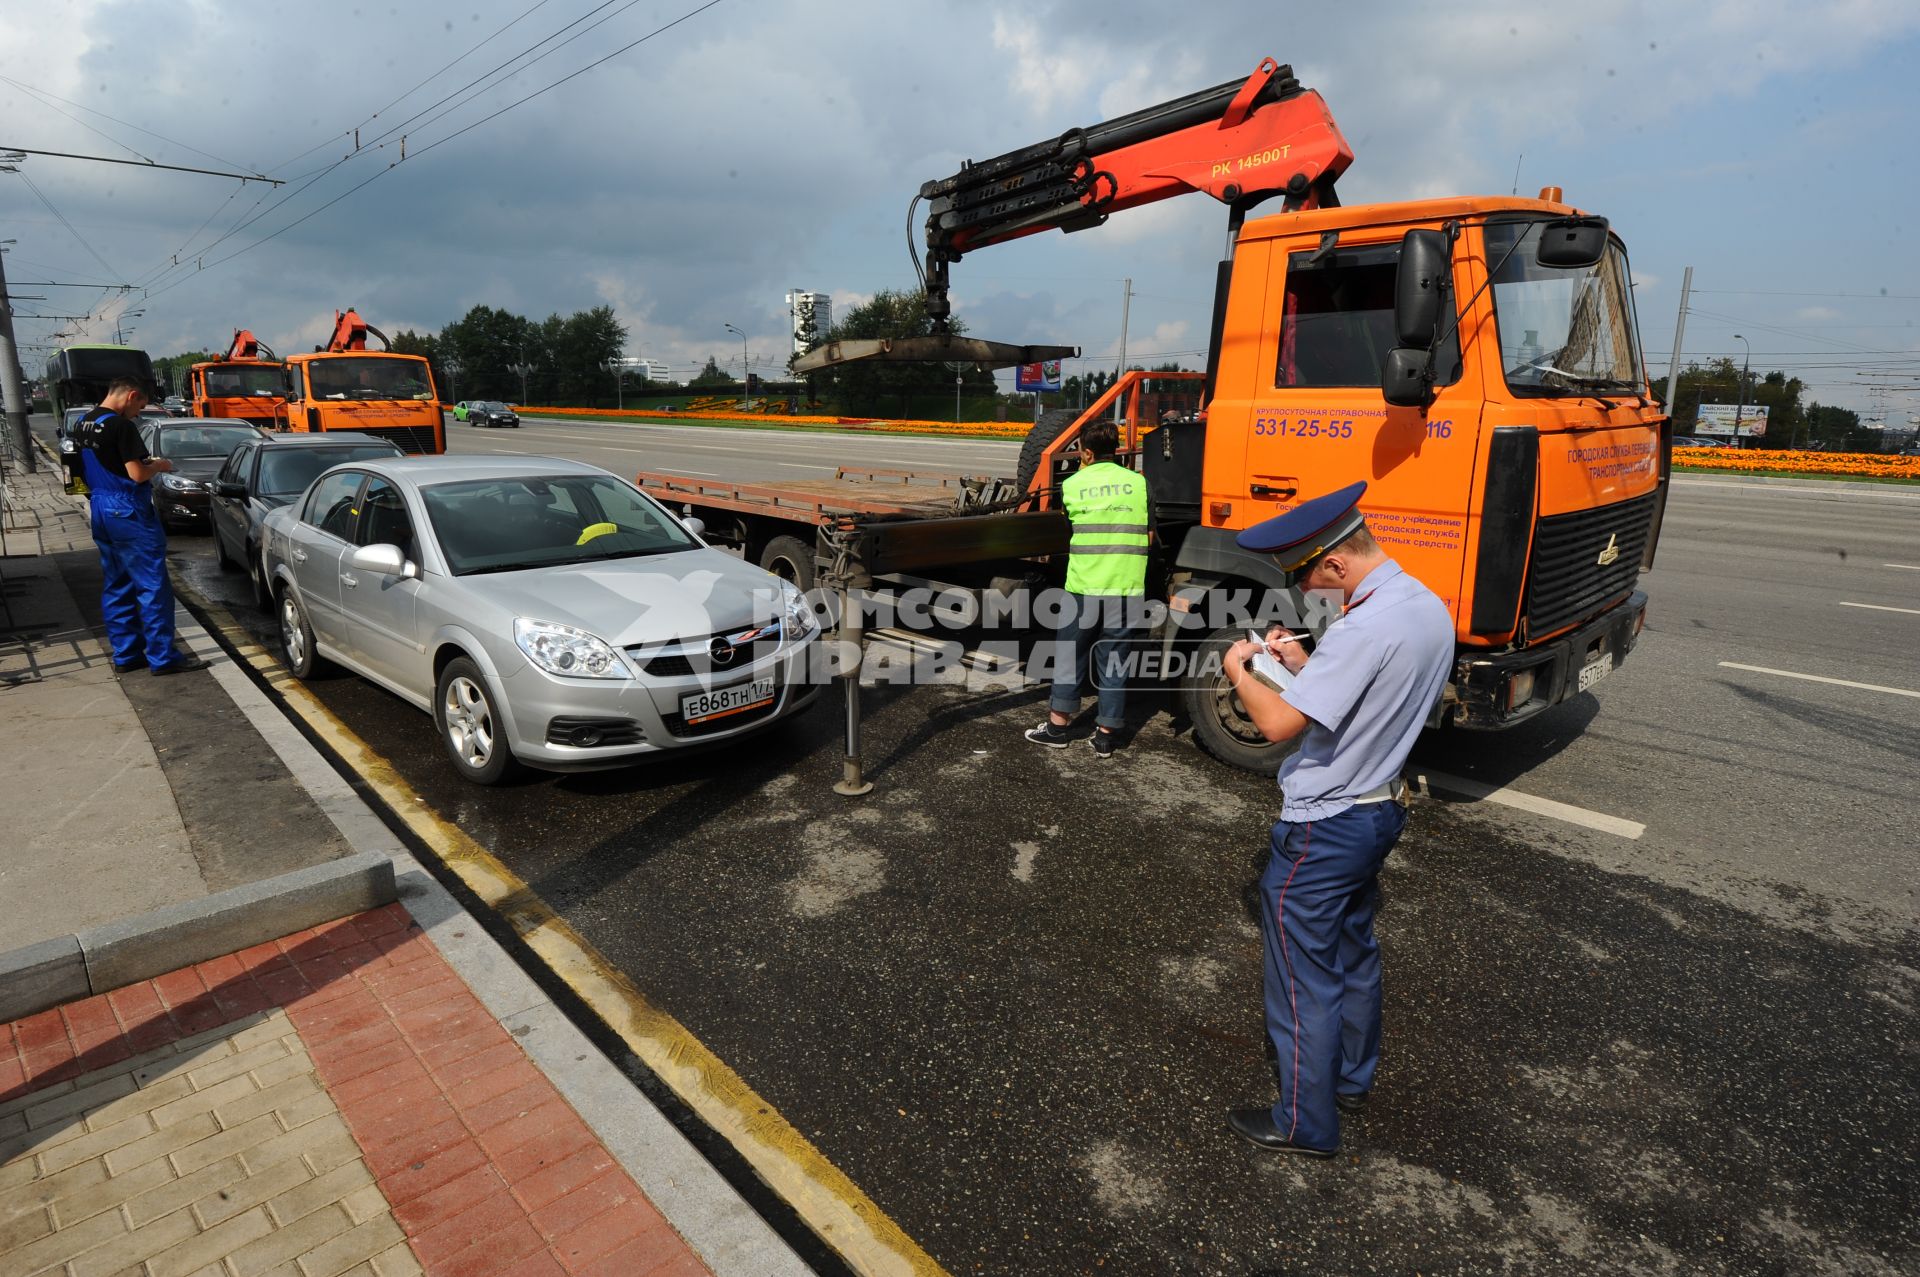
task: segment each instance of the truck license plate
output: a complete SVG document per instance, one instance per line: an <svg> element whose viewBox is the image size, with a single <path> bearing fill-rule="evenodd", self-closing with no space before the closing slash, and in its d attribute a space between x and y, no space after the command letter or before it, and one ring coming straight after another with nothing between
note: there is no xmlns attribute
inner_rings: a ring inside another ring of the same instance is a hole
<svg viewBox="0 0 1920 1277"><path fill-rule="evenodd" d="M1578 676L1578 690L1584 692L1603 679L1612 672L1613 664L1610 657L1603 655L1600 659L1583 667Z"/></svg>
<svg viewBox="0 0 1920 1277"><path fill-rule="evenodd" d="M683 698L681 708L683 722L691 725L763 706L773 701L775 694L775 683L771 677L749 683L695 693Z"/></svg>

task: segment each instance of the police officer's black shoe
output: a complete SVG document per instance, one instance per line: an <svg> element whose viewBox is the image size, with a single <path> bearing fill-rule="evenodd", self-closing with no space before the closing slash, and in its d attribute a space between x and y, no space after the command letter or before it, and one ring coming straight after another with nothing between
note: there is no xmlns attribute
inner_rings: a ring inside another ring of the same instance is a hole
<svg viewBox="0 0 1920 1277"><path fill-rule="evenodd" d="M1363 1111L1369 1102L1370 1092L1358 1092L1356 1093L1336 1093L1335 1100L1336 1107L1343 1112L1351 1114Z"/></svg>
<svg viewBox="0 0 1920 1277"><path fill-rule="evenodd" d="M1321 1159L1331 1158L1336 1150L1314 1148L1296 1143L1276 1127L1269 1107L1237 1108L1229 1111L1228 1124L1235 1133L1259 1147L1271 1151L1288 1152Z"/></svg>
<svg viewBox="0 0 1920 1277"><path fill-rule="evenodd" d="M166 664L152 667L151 672L154 676L163 676L206 669L210 662L191 654L178 655L171 661Z"/></svg>
<svg viewBox="0 0 1920 1277"><path fill-rule="evenodd" d="M1038 726L1024 733L1026 740L1053 748L1066 748L1078 735L1069 727L1064 727L1054 724L1049 717Z"/></svg>

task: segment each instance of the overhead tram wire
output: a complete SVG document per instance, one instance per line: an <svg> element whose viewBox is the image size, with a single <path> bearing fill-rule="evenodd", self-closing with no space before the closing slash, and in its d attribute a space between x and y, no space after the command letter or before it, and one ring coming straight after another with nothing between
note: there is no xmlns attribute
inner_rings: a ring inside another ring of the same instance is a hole
<svg viewBox="0 0 1920 1277"><path fill-rule="evenodd" d="M458 130L435 140L415 152L411 158L415 158L567 82L717 6L722 0L708 0L702 4L633 41ZM395 161L296 220L212 262L201 269L148 292L148 298L158 296L194 278L205 270L223 264L289 231L399 167L399 161Z"/></svg>
<svg viewBox="0 0 1920 1277"><path fill-rule="evenodd" d="M298 154L273 166L274 170L282 169L331 143L351 136L357 129L362 128L477 51L551 1L537 0L534 4L484 38L479 42L425 78L348 130L334 135Z"/></svg>
<svg viewBox="0 0 1920 1277"><path fill-rule="evenodd" d="M74 101L6 76L0 76L0 80L36 97L62 102L168 144L235 169L249 169L253 166L241 164L208 152ZM100 130L69 114L69 118L136 155L140 152ZM148 157L141 155L142 159L154 162Z"/></svg>
<svg viewBox="0 0 1920 1277"><path fill-rule="evenodd" d="M16 174L40 202L96 260L106 269L110 276L124 278L124 275L109 263L52 203L28 174L23 171Z"/></svg>
<svg viewBox="0 0 1920 1277"><path fill-rule="evenodd" d="M309 180L303 180L309 175L302 175L296 178L288 179L289 182L299 182L300 184L297 188L289 192L274 202L271 206L266 209L262 210L257 214L250 213L245 216L226 232L209 243L205 248L201 249L199 255L203 257L208 252L233 235L248 228L257 222L264 219L280 209L292 201L305 191L334 171L343 165L364 154L368 154L385 148L386 142L385 140L404 127L418 119L423 115L434 110L438 107L465 92L476 84L480 84L488 79L503 68L508 66L524 57L529 53L555 38L557 36L574 26L600 12L612 6L617 0L606 0L600 5L554 31L512 57L490 69L475 80L445 96L411 116L397 125L393 126L369 142L362 145L357 149L346 154L324 166L319 169L311 171L311 176ZM147 287L151 288L163 279L173 270L186 270L186 266L176 263L163 270L151 282ZM564 43L570 43L572 39L577 38L601 24L597 22L572 36L560 46L556 46L555 50L548 50L548 53L554 52L560 47L564 47ZM292 228L292 226L298 225L300 221L306 220L306 217L302 217L268 236L270 238ZM622 5L620 9L616 10L615 14L608 15L609 18L614 16L637 3L639 0L627 0L626 4ZM193 270L189 272L186 277L190 278L192 274L196 274L205 267L197 263ZM342 194L350 194L359 189L367 183L363 182L358 186L351 188ZM329 200L327 204L321 206L321 209L328 207L337 202L339 197L337 197L333 200ZM518 68L510 74L517 74L519 70L524 70L528 66L534 65L530 62L523 66ZM170 288L176 282L180 282L176 280L168 282L165 287ZM349 130L347 134L337 135L337 137L341 137L348 136L356 130ZM536 58L532 61L536 62L548 55L543 53L540 58ZM230 254L227 258L223 258L218 260L229 260L231 256L239 255L237 254ZM388 171L387 169L381 169L375 176ZM457 104L455 109L460 105L465 105L464 101ZM484 87L492 87L490 86L484 86L480 91L484 91ZM256 242L265 242L264 238L263 240ZM511 76L506 77L502 77L502 80ZM310 148L310 152L313 149L319 148ZM255 201L257 206L259 201ZM540 7L536 4L535 8ZM389 168L393 167L390 163ZM531 9L526 12L532 12ZM603 22L608 19L602 19ZM496 84L501 81L495 81ZM507 25L511 26L512 22ZM321 210L316 209L316 212ZM441 117L434 117L437 119Z"/></svg>

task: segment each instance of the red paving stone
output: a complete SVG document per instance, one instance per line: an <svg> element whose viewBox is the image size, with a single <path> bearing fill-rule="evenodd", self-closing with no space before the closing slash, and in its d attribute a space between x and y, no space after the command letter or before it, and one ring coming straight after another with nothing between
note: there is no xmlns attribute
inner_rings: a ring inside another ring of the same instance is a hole
<svg viewBox="0 0 1920 1277"><path fill-rule="evenodd" d="M0 1102L271 1007L284 1007L429 1277L695 1277L708 1272L540 1071L458 977L397 903L7 1024L0 1023Z"/></svg>

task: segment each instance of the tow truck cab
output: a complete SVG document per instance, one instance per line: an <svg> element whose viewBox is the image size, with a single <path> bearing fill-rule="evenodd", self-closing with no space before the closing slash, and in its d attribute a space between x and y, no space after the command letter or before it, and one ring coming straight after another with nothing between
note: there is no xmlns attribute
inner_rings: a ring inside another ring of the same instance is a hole
<svg viewBox="0 0 1920 1277"><path fill-rule="evenodd" d="M1175 544L1175 585L1280 587L1272 562L1237 548L1234 533L1359 478L1369 483L1362 506L1376 539L1404 568L1445 600L1456 624L1457 662L1440 718L1471 727L1506 727L1593 685L1626 656L1645 622L1646 598L1636 587L1639 570L1651 564L1667 489L1671 428L1649 395L1624 246L1599 222L1566 205L1550 187L1539 200L1476 197L1314 210L1249 220L1240 233L1220 314L1214 387L1206 422L1161 429L1204 432L1204 440L1146 437L1141 457L1161 510L1190 510L1192 521ZM1425 319L1402 264L1416 242L1430 273ZM1586 261L1553 242L1565 227L1586 225ZM1429 372L1422 394L1386 381L1420 365Z"/></svg>
<svg viewBox="0 0 1920 1277"><path fill-rule="evenodd" d="M383 351L349 350L291 355L285 362L285 428L297 432L352 430L388 439L410 454L439 454L445 451L444 423L429 364L425 357Z"/></svg>

